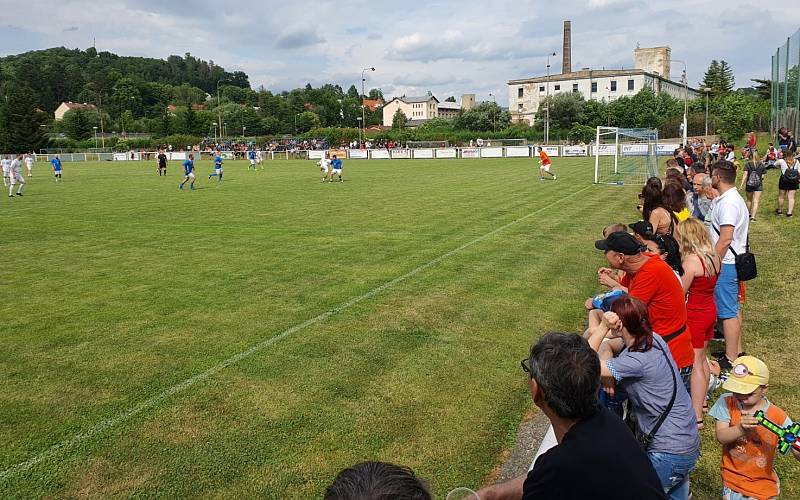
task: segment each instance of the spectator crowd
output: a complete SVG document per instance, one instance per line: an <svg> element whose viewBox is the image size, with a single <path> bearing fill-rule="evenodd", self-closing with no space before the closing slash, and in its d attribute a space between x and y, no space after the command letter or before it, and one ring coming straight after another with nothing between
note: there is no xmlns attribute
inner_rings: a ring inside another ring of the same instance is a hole
<svg viewBox="0 0 800 500"><path fill-rule="evenodd" d="M694 140L674 152L663 177L650 177L638 195L641 220L627 224L619 222L607 225L594 247L603 254L607 264L597 270L598 294L586 300L587 329L581 334L550 332L539 338L521 364L533 402L552 423L528 472L515 479L483 488L471 497L483 500L551 498L691 499L691 478L701 451L700 430L710 423L721 451L722 498L726 500L771 499L780 496L780 482L773 466L783 438L762 424L766 420L785 430L793 424L787 413L767 399L771 373L763 361L743 352L741 304L745 301L745 282L755 276L755 264L749 250L749 229L756 220L760 195L770 170L775 168L779 193L777 215L792 215L800 168L793 136L782 128L777 149L771 143L760 154L754 133L737 158L733 145ZM432 499L429 487L408 468L377 462L365 462L342 471L326 491L326 499L410 498ZM724 350L709 358L706 352L715 335L724 341ZM790 448L794 458L800 460L800 446Z"/></svg>

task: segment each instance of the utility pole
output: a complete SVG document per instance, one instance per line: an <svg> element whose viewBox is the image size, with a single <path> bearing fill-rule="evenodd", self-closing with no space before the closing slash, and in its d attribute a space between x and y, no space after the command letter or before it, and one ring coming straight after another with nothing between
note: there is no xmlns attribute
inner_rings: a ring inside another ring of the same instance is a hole
<svg viewBox="0 0 800 500"><path fill-rule="evenodd" d="M546 96L546 106L545 110L546 114L545 133L545 137L544 140L545 144L549 144L549 133L550 119L549 108L550 104L549 99L550 68L549 58L552 56L556 56L555 52L547 54L547 62L546 69L547 67Z"/></svg>
<svg viewBox="0 0 800 500"><path fill-rule="evenodd" d="M222 138L223 132L223 124L221 110L221 101L220 97L219 86L221 82L227 82L230 80L224 79L220 79L217 83L217 87L218 109L218 121L220 133L220 138Z"/></svg>

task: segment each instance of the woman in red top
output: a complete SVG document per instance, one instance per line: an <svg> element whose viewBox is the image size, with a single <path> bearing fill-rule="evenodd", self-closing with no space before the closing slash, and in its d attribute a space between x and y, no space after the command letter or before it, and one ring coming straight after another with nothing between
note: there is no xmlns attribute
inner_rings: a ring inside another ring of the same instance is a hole
<svg viewBox="0 0 800 500"><path fill-rule="evenodd" d="M709 367L705 352L708 341L712 339L717 313L714 297L714 290L721 265L720 259L711 243L705 224L698 219L692 217L678 224L674 233L680 247L684 272L680 279L688 297L686 305L687 313L687 325L692 335L692 345L694 352L694 362L690 382L692 405L695 412L698 427L703 428L703 411L708 390L709 376Z"/></svg>

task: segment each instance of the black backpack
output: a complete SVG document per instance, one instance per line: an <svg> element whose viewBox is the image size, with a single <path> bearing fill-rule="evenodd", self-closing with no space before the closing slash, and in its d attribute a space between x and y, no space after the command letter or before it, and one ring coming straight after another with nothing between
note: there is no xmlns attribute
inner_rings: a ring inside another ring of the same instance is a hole
<svg viewBox="0 0 800 500"><path fill-rule="evenodd" d="M762 170L759 165L749 164L748 175L746 183L748 187L755 188L759 188L762 184Z"/></svg>
<svg viewBox="0 0 800 500"><path fill-rule="evenodd" d="M786 171L783 174L784 180L792 182L800 180L800 171L796 167L798 162L799 161L795 160L794 164L788 167Z"/></svg>

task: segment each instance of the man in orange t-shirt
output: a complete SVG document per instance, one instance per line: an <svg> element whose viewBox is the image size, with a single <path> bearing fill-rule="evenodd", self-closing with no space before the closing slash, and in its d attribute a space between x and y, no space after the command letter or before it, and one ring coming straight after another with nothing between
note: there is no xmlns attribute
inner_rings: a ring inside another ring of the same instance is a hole
<svg viewBox="0 0 800 500"><path fill-rule="evenodd" d="M540 180L544 180L544 174L546 173L551 176L553 180L557 179L556 175L550 172L551 162L550 158L544 150L544 147L539 147L539 153L540 159L539 163L540 165Z"/></svg>
<svg viewBox="0 0 800 500"><path fill-rule="evenodd" d="M595 241L596 248L603 250L611 267L625 271L625 275L619 283L627 290L628 294L641 300L647 305L649 320L654 332L660 335L667 345L687 387L693 365L694 357L690 332L686 324L687 316L683 287L672 269L658 256L647 251L645 247L629 233L622 231L612 233L604 240Z"/></svg>

